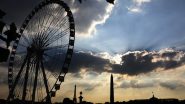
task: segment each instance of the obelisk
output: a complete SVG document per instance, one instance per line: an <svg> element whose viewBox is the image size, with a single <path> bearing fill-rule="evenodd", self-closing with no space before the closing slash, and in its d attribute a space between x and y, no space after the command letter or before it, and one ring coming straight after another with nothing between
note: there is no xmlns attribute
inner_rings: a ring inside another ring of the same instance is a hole
<svg viewBox="0 0 185 104"><path fill-rule="evenodd" d="M114 88L113 75L111 73L110 82L110 104L114 104Z"/></svg>
<svg viewBox="0 0 185 104"><path fill-rule="evenodd" d="M76 91L76 84L75 86L74 92L74 96L73 100L74 104L77 104Z"/></svg>

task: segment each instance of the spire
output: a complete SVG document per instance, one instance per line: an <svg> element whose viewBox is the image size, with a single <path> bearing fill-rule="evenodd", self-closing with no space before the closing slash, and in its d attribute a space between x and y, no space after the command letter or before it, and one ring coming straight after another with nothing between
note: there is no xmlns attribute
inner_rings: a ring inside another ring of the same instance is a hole
<svg viewBox="0 0 185 104"><path fill-rule="evenodd" d="M79 104L83 103L82 102L83 97L82 96L82 90L80 93L79 100Z"/></svg>
<svg viewBox="0 0 185 104"><path fill-rule="evenodd" d="M73 100L74 104L77 104L76 91L76 86L75 84L74 92L74 96Z"/></svg>
<svg viewBox="0 0 185 104"><path fill-rule="evenodd" d="M110 82L110 104L114 104L114 88L113 75L111 73Z"/></svg>
<svg viewBox="0 0 185 104"><path fill-rule="evenodd" d="M154 92L152 92L153 98L155 97L154 94Z"/></svg>

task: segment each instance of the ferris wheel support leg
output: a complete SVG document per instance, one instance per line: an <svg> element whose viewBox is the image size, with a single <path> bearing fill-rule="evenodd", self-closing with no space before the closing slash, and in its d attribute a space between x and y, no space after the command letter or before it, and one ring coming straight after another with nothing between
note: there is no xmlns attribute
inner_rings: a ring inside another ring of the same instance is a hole
<svg viewBox="0 0 185 104"><path fill-rule="evenodd" d="M20 78L22 72L27 60L27 55L26 58L25 58L20 70L21 71L19 71L14 83L12 88L11 88L7 99L9 102L12 97L13 99L13 93L15 89L15 87L17 84Z"/></svg>
<svg viewBox="0 0 185 104"><path fill-rule="evenodd" d="M29 68L30 62L30 57L28 57L28 61L27 64L25 77L24 84L23 92L22 99L24 101L26 97L27 86L28 78L29 70L30 66Z"/></svg>
<svg viewBox="0 0 185 104"><path fill-rule="evenodd" d="M36 92L37 82L38 78L37 80L38 75L39 65L39 59L37 57L36 69L35 76L33 89L32 98L32 103L36 102L35 101L35 96Z"/></svg>
<svg viewBox="0 0 185 104"><path fill-rule="evenodd" d="M47 103L51 103L51 98L49 94L49 90L47 80L45 71L44 66L42 60L41 62L41 66L44 79L44 82L47 94L46 101Z"/></svg>

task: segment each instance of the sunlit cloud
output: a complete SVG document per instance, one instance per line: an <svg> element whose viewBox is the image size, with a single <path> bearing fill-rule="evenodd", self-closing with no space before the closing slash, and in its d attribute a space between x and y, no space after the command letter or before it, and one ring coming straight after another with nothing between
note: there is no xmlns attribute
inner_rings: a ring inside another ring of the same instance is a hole
<svg viewBox="0 0 185 104"><path fill-rule="evenodd" d="M131 6L127 7L128 11L132 13L139 13L143 12L142 6L143 4L151 2L151 0L132 0L133 4Z"/></svg>
<svg viewBox="0 0 185 104"><path fill-rule="evenodd" d="M141 8L134 7L136 8L132 7L132 8L127 7L127 8L129 12L138 13L142 12Z"/></svg>
<svg viewBox="0 0 185 104"><path fill-rule="evenodd" d="M106 21L110 16L114 6L105 2L101 0L91 0L89 1L84 1L81 5L78 1L70 2L67 1L68 4L71 8L72 12L73 12L76 25L76 32L77 36L88 37L93 35L96 34L97 31L96 26L99 25L104 24Z"/></svg>

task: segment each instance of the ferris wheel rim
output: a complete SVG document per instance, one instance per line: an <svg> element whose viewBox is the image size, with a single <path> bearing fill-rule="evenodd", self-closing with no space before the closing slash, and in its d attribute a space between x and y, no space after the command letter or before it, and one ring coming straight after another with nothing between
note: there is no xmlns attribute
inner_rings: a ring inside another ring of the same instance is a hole
<svg viewBox="0 0 185 104"><path fill-rule="evenodd" d="M47 6L47 5L55 3L60 5L60 6L64 8L67 13L68 18L69 17L68 21L69 19L70 32L68 46L67 51L66 53L64 62L59 74L59 76L57 78L55 83L51 89L50 92L50 93L56 88L54 88L56 83L59 81L59 77L61 76L61 73L65 73L63 77L65 77L65 76L68 71L72 56L74 47L75 37L75 25L73 15L70 9L66 3L65 3L61 0L46 0L40 3L39 4L39 5L34 8L26 18L23 23L19 31L20 34L14 43L12 49L9 60L8 71L8 81L9 89L10 91L13 85L13 69L14 59L16 54L16 50L19 44L19 42L25 29L28 25L30 20L34 17L35 14L45 6ZM58 84L62 85L61 84L62 82Z"/></svg>

